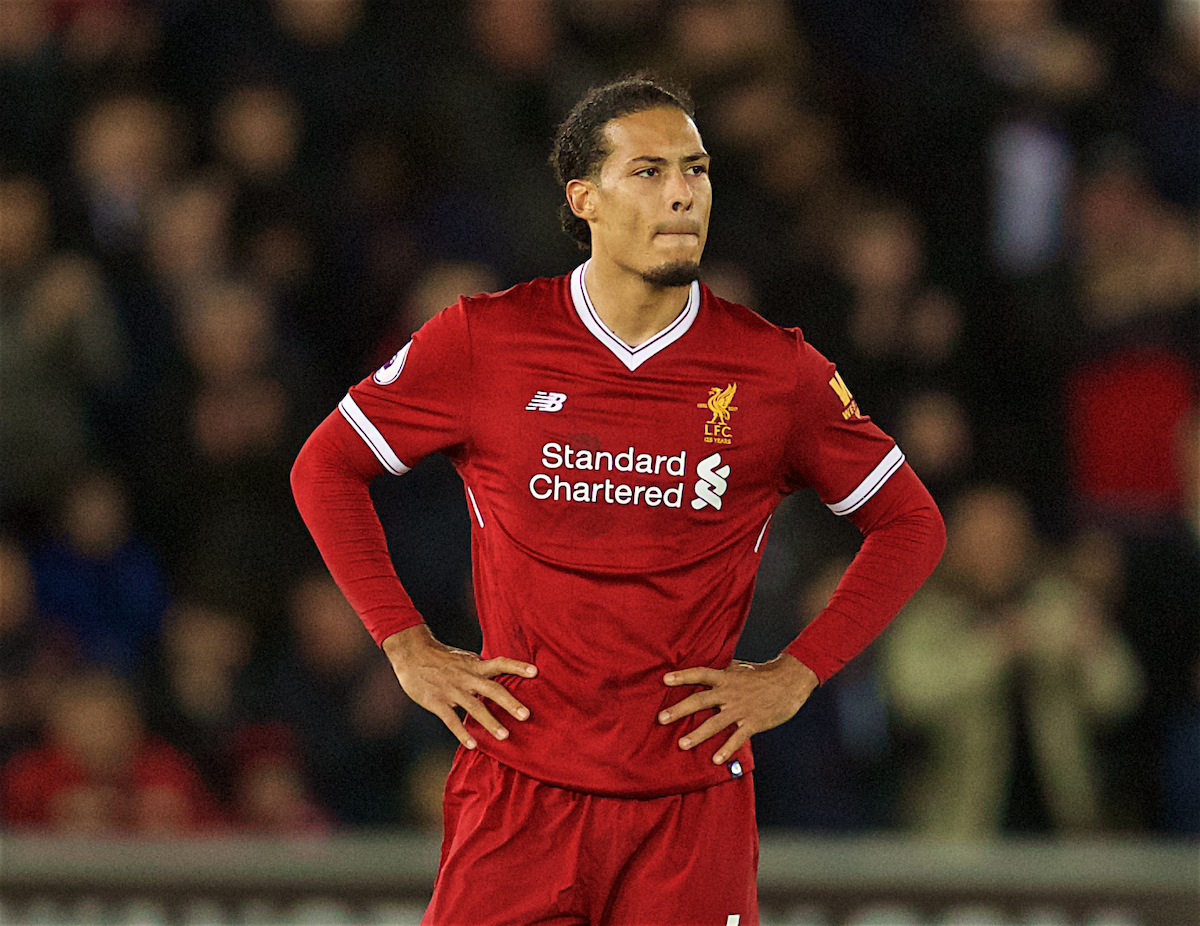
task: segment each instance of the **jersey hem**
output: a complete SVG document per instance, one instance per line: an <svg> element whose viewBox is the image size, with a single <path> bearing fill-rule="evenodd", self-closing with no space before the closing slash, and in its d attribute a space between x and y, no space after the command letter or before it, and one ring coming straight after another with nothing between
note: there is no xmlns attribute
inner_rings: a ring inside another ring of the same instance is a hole
<svg viewBox="0 0 1200 926"><path fill-rule="evenodd" d="M754 770L755 765L752 751L747 744L739 747L729 759L720 766L710 763L711 768L706 768L703 775L671 783L659 779L652 785L641 787L609 788L558 778L551 773L540 772L527 766L509 761L499 750L491 748L494 744L490 743L480 735L476 735L477 750L497 762L525 776L554 787L578 793L625 799L650 799L694 792L740 778ZM468 729L478 726L468 721ZM736 765L737 772L731 768Z"/></svg>

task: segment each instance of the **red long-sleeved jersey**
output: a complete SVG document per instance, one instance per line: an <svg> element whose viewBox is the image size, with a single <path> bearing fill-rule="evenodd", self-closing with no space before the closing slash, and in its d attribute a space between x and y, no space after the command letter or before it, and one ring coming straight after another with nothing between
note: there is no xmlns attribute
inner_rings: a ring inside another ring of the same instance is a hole
<svg viewBox="0 0 1200 926"><path fill-rule="evenodd" d="M772 514L782 497L811 487L836 515L850 516L866 539L829 606L786 648L824 680L870 643L929 574L944 547L944 529L937 508L893 441L863 415L832 365L792 329L782 329L694 284L682 314L657 336L633 349L617 339L596 314L584 286L584 264L568 277L535 280L498 294L463 299L428 322L388 364L353 388L304 446L292 473L295 499L331 571L377 641L421 621L395 574L368 492L369 481L384 471L401 475L433 451L447 454L464 480L472 528L473 574L485 658L504 655L537 664L537 678L501 677L532 713L504 742L475 734L480 748L517 770L551 783L591 793L646 796L687 791L729 778L730 771L710 761L723 736L685 752L675 742L708 713L664 727L656 722L658 712L691 692L662 684L669 669L729 665L745 621ZM726 762L753 766L748 744Z"/></svg>

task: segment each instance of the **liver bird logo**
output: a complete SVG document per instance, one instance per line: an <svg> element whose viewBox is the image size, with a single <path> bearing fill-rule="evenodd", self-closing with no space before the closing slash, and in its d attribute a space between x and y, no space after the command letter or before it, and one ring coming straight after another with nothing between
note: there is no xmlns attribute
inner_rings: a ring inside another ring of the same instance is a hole
<svg viewBox="0 0 1200 926"><path fill-rule="evenodd" d="M737 389L737 384L731 382L723 389L719 387L710 387L709 396L705 404L697 407L707 407L713 415L708 424L726 424L729 420L731 411L736 411L737 407L731 404Z"/></svg>

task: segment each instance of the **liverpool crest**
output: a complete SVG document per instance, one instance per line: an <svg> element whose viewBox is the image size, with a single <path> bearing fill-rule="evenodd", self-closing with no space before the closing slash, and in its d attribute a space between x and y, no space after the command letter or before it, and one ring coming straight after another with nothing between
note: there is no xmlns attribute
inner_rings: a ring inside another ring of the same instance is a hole
<svg viewBox="0 0 1200 926"><path fill-rule="evenodd" d="M730 425L731 413L739 409L731 403L738 388L736 383L729 383L723 388L719 386L711 387L706 402L697 404L697 408L706 409L711 413L710 419L705 423L704 440L708 443L731 444L733 435Z"/></svg>

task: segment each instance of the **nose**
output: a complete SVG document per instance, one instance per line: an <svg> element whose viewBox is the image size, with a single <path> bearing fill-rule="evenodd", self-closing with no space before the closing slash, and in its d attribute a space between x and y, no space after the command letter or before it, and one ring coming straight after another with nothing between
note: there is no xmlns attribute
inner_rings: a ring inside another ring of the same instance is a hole
<svg viewBox="0 0 1200 926"><path fill-rule="evenodd" d="M671 203L672 212L686 212L691 209L693 200L693 192L691 186L682 172L676 171L671 174L671 182L667 185Z"/></svg>

